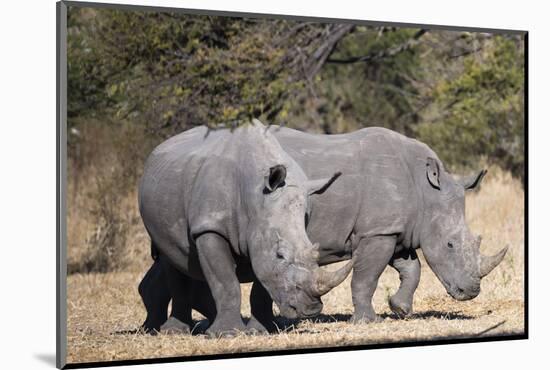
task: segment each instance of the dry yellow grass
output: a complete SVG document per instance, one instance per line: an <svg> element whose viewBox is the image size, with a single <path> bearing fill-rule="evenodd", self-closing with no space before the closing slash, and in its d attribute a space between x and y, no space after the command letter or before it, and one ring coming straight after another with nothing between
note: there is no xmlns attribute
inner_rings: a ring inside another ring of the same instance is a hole
<svg viewBox="0 0 550 370"><path fill-rule="evenodd" d="M102 274L75 274L68 277L68 363L244 352L299 348L345 346L363 344L425 340L454 337L491 336L524 332L524 232L524 207L522 186L508 174L493 168L485 180L480 192L467 196L467 217L472 231L483 235L482 252L493 253L507 243L511 247L502 264L482 282L481 294L473 301L459 302L449 297L431 270L423 263L421 282L415 296L414 305L415 316L401 320L391 313L386 299L397 289L399 283L398 274L389 267L382 276L374 299L375 310L385 318L381 323L353 325L345 321L353 311L349 279L323 298L325 306L322 316L316 321L296 321L279 334L257 337L241 335L234 338L208 339L203 336L196 336L124 334L124 331L135 329L144 320L145 312L137 292L137 286L150 262L147 252L147 239L138 225L130 239L139 244L127 251L128 264L126 270ZM243 289L243 316L249 317L248 295L251 285L244 284Z"/></svg>

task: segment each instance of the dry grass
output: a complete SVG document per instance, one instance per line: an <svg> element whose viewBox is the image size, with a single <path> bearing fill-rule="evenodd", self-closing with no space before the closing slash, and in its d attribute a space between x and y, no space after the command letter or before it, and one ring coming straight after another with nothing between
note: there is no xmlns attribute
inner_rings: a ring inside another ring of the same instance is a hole
<svg viewBox="0 0 550 370"><path fill-rule="evenodd" d="M149 263L147 239L139 225L135 225L128 239L139 245L126 250L127 266L124 270L102 274L72 274L68 279L68 363L242 352L282 349L320 347L423 340L454 337L490 336L524 332L523 270L524 262L524 215L523 192L520 184L498 169L491 169L480 192L467 196L467 216L472 230L484 236L482 250L487 253L495 253L503 244L510 244L510 249L503 263L482 282L482 293L475 300L464 302L453 301L424 262L421 282L415 296L413 317L405 319L396 318L389 309L387 299L397 288L399 280L396 272L389 268L382 275L374 300L375 310L385 318L381 323L358 325L347 324L346 320L353 311L349 279L323 298L325 305L322 316L315 322L310 320L294 322L279 334L257 337L241 335L234 338L208 339L204 336L150 335L121 333L136 328L144 320L145 312L137 292L137 286ZM249 317L248 294L251 286L247 283L243 288L243 316Z"/></svg>
<svg viewBox="0 0 550 370"><path fill-rule="evenodd" d="M78 135L70 134L68 177L68 226L68 273L83 272L104 272L131 268L138 269L143 266L135 266L135 261L146 261L148 237L142 225L137 206L137 183L143 167L144 156L154 144L141 130L130 125L120 123L107 125L103 122L87 121L77 126L79 131Z"/></svg>

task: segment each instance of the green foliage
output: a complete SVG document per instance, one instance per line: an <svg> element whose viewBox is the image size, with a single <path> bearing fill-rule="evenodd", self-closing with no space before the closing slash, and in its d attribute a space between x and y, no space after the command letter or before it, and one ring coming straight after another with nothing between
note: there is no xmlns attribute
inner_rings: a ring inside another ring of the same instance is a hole
<svg viewBox="0 0 550 370"><path fill-rule="evenodd" d="M319 98L317 104L318 115L316 119L322 122L323 131L329 133L345 132L367 126L383 126L411 135L409 114L415 110L415 104L418 98L417 88L408 81L412 78L416 78L423 72L419 69L420 59L416 50L411 49L386 58L374 59L366 63L342 64L327 64L320 74L317 85ZM410 39L417 30L410 29L386 30L382 34L377 29L361 27L340 42L333 58L344 59L356 56L376 55L396 45L400 45Z"/></svg>
<svg viewBox="0 0 550 370"><path fill-rule="evenodd" d="M196 125L226 123L237 124L252 117L305 130L328 133L338 133L370 126L384 126L424 141L453 169L472 169L481 161L498 164L523 179L524 47L522 37L450 31L421 31L417 29L360 26L344 28L337 24L322 24L281 20L254 19L69 7L68 67L69 79L69 125L77 127L78 122L94 116L110 124L131 123L142 128L157 140Z"/></svg>
<svg viewBox="0 0 550 370"><path fill-rule="evenodd" d="M67 52L68 74L68 115L69 119L83 115L93 115L101 108L108 104L108 96L106 90L107 73L93 47L93 43L88 33L93 31L88 25L88 20L93 10L87 9L83 9L69 8L68 17L68 35L67 39L68 45Z"/></svg>
<svg viewBox="0 0 550 370"><path fill-rule="evenodd" d="M420 124L415 128L419 138L427 143L448 163L462 167L467 167L482 157L511 171L517 176L523 177L524 168L524 137L523 133L524 123L524 63L522 44L514 40L499 36L486 46L480 55L472 55L465 58L463 71L456 78L443 80L436 86L434 94L434 104L442 113L437 120Z"/></svg>
<svg viewBox="0 0 550 370"><path fill-rule="evenodd" d="M70 28L75 36L70 40L69 75L75 87L69 89L70 112L75 115L85 114L87 108L101 109L120 119L131 117L152 127L174 127L181 128L208 123L228 122L262 116L273 118L283 108L285 98L301 84L292 78L288 63L288 44L297 35L290 35L282 42L274 42L277 35L281 38L294 26L294 22L184 15L180 14L70 8Z"/></svg>

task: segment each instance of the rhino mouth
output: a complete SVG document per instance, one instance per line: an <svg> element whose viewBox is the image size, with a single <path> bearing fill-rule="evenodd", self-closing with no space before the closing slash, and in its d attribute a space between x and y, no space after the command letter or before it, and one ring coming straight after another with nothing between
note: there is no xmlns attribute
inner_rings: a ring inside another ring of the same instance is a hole
<svg viewBox="0 0 550 370"><path fill-rule="evenodd" d="M291 304L285 305L281 305L279 309L281 315L285 317L290 319L303 318L310 318L319 315L323 307L323 303L319 303L309 307L302 309L300 309L295 306Z"/></svg>
<svg viewBox="0 0 550 370"><path fill-rule="evenodd" d="M451 296L454 299L460 301L464 301L473 299L479 295L480 291L480 279L473 276L469 276L465 275L461 277L463 278L455 282L450 283L446 278L436 273L437 278L442 284L446 290L447 294Z"/></svg>
<svg viewBox="0 0 550 370"><path fill-rule="evenodd" d="M464 301L473 299L478 296L480 292L480 288L479 284L472 284L472 286L466 289L455 285L451 286L447 283L444 284L448 294L453 298L459 301Z"/></svg>
<svg viewBox="0 0 550 370"><path fill-rule="evenodd" d="M300 316L305 318L309 318L314 317L320 314L322 310L323 306L324 305L320 302L309 308L303 311Z"/></svg>

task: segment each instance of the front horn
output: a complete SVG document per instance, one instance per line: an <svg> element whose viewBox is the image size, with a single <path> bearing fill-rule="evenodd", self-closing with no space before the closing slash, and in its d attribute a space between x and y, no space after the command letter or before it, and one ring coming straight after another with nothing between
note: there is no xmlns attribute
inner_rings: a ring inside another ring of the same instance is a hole
<svg viewBox="0 0 550 370"><path fill-rule="evenodd" d="M486 276L495 268L499 265L505 256L508 250L509 246L508 245L496 254L492 256L488 256L480 255L480 275L482 278Z"/></svg>
<svg viewBox="0 0 550 370"><path fill-rule="evenodd" d="M314 279L315 284L314 293L319 296L325 295L329 291L343 282L352 270L354 259L352 259L343 267L336 271L327 271L319 267L315 272Z"/></svg>

